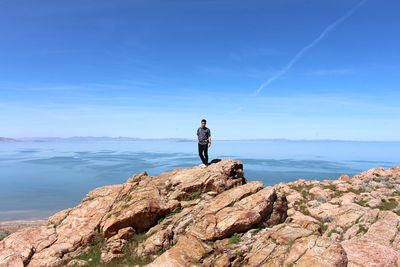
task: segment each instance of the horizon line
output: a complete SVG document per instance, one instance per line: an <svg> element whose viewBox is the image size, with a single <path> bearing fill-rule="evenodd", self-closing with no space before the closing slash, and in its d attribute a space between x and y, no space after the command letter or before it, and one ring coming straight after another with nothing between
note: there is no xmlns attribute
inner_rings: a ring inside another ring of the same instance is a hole
<svg viewBox="0 0 400 267"><path fill-rule="evenodd" d="M73 139L82 139L82 141L93 141L89 139L107 139L111 141L113 140L117 141L121 139L126 139L121 141L147 141L167 140L184 141L193 142L197 140L195 138L175 137L166 137L146 138L140 137L118 136L70 136L66 137L54 136L47 136L25 137L0 137L0 141L14 141L18 142L31 141L44 141L54 139L58 139L67 141ZM301 141L308 142L316 141L335 142L400 142L400 140L363 140L341 139L319 138L314 139L302 138L297 139L285 138L281 138L259 138L231 139L227 138L219 139L213 139L213 141L290 141L297 142Z"/></svg>

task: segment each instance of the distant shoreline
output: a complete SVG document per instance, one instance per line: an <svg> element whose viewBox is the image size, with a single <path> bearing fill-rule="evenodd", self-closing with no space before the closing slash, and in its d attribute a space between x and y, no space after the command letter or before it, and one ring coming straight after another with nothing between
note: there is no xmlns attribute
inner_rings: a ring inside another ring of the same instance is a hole
<svg viewBox="0 0 400 267"><path fill-rule="evenodd" d="M104 137L86 136L75 136L71 137L26 137L16 138L4 137L0 137L0 143L5 142L5 143L16 142L52 142L57 141L64 142L83 141L87 142L96 141L162 141L185 142L196 142L196 139L184 138L148 138L126 137L110 137L102 136ZM297 139L275 138L254 138L252 139L216 139L213 141L234 142L349 142L372 143L396 143L400 142L400 140L351 140L329 139Z"/></svg>
<svg viewBox="0 0 400 267"><path fill-rule="evenodd" d="M36 220L14 220L0 221L0 240L8 235L17 231L20 229L30 227L38 227L44 224L47 220L48 219L40 219Z"/></svg>

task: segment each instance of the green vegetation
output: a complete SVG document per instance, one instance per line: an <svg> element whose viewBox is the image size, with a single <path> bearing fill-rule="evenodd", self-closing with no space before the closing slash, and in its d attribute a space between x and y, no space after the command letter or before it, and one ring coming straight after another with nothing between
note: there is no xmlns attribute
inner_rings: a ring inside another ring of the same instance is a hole
<svg viewBox="0 0 400 267"><path fill-rule="evenodd" d="M334 229L332 229L328 232L327 236L330 237L333 235L331 234L339 233L336 229L335 227Z"/></svg>
<svg viewBox="0 0 400 267"><path fill-rule="evenodd" d="M156 255L157 253L157 257L158 256L162 254L170 248L168 247L164 247L162 248L158 251L157 251Z"/></svg>
<svg viewBox="0 0 400 267"><path fill-rule="evenodd" d="M295 184L291 184L293 185L288 186L292 189L296 191L300 192L304 190L309 191L312 187L313 189L313 185L311 184L301 185Z"/></svg>
<svg viewBox="0 0 400 267"><path fill-rule="evenodd" d="M205 241L204 241L207 245L212 246L214 246L215 241L211 240L207 240Z"/></svg>
<svg viewBox="0 0 400 267"><path fill-rule="evenodd" d="M11 234L11 232L7 230L4 230L0 232L0 241L4 239L6 237Z"/></svg>
<svg viewBox="0 0 400 267"><path fill-rule="evenodd" d="M174 216L176 214L180 213L182 210L182 208L176 208L176 209L169 213L168 216L171 217L169 216Z"/></svg>
<svg viewBox="0 0 400 267"><path fill-rule="evenodd" d="M303 198L307 199L310 195L309 191L305 190L303 190L300 192Z"/></svg>
<svg viewBox="0 0 400 267"><path fill-rule="evenodd" d="M310 189L313 188L313 185L310 184L306 185L300 185L294 184L296 185L290 185L289 187L294 190L300 193L301 195L304 199L308 199L311 195L309 192Z"/></svg>
<svg viewBox="0 0 400 267"><path fill-rule="evenodd" d="M314 200L315 200L322 203L326 203L327 201L328 200L324 197L320 195L316 195L314 198Z"/></svg>
<svg viewBox="0 0 400 267"><path fill-rule="evenodd" d="M342 195L342 192L338 190L336 186L332 184L328 184L330 185L325 185L324 184L323 189L327 189L331 190L334 194L334 197L338 197Z"/></svg>
<svg viewBox="0 0 400 267"><path fill-rule="evenodd" d="M89 201L90 201L94 199L94 197L87 197L82 201L86 201L84 202Z"/></svg>
<svg viewBox="0 0 400 267"><path fill-rule="evenodd" d="M229 238L229 243L232 244L236 244L240 242L241 242L241 238L239 234L235 233Z"/></svg>
<svg viewBox="0 0 400 267"><path fill-rule="evenodd" d="M235 251L236 257L240 258L243 257L244 254L243 253L241 250L237 250Z"/></svg>
<svg viewBox="0 0 400 267"><path fill-rule="evenodd" d="M77 257L76 259L84 260L88 262L87 267L113 267L129 265L138 265L142 266L147 264L151 262L151 259L148 257L140 257L134 252L138 245L146 239L146 235L144 233L140 233L135 235L124 247L122 256L111 261L107 263L101 262L101 250L105 244L105 239L101 234L97 234L92 242L91 241L90 249L86 252Z"/></svg>
<svg viewBox="0 0 400 267"><path fill-rule="evenodd" d="M367 201L363 200L361 200L353 202L361 206L366 207L367 205Z"/></svg>
<svg viewBox="0 0 400 267"><path fill-rule="evenodd" d="M184 196L182 200L187 201L189 201L197 199L201 197L202 193L201 191L195 191L197 192L193 192L185 196Z"/></svg>
<svg viewBox="0 0 400 267"><path fill-rule="evenodd" d="M113 216L118 217L120 215L121 211L118 211L114 212L110 212L106 215L106 219L108 219L112 217Z"/></svg>
<svg viewBox="0 0 400 267"><path fill-rule="evenodd" d="M164 219L169 218L181 212L182 210L182 208L178 207L180 208L177 208L171 212L166 215L166 216L159 218L157 223L159 223L157 224L161 223Z"/></svg>
<svg viewBox="0 0 400 267"><path fill-rule="evenodd" d="M322 222L319 224L320 228L320 232L321 234L325 233L328 227L328 225Z"/></svg>
<svg viewBox="0 0 400 267"><path fill-rule="evenodd" d="M305 203L300 203L299 205L294 208L297 208L298 211L305 215L309 216L311 215Z"/></svg>
<svg viewBox="0 0 400 267"><path fill-rule="evenodd" d="M400 196L400 192L396 190L394 192L393 190L392 196Z"/></svg>
<svg viewBox="0 0 400 267"><path fill-rule="evenodd" d="M381 204L377 207L381 210L391 210L395 209L398 205L398 202L394 199L387 199L389 200L382 199L382 200Z"/></svg>
<svg viewBox="0 0 400 267"><path fill-rule="evenodd" d="M130 266L138 265L141 266L148 264L152 261L150 257L141 257L137 255L135 251L138 245L146 239L146 235L143 233L139 234L137 234L130 240L128 242L124 247L123 252L123 256L119 258L115 259L108 263L103 263L98 266L103 267L125 266L127 265Z"/></svg>
<svg viewBox="0 0 400 267"><path fill-rule="evenodd" d="M363 233L364 235L368 230L368 228L361 224L360 223L359 228L357 232L357 234Z"/></svg>
<svg viewBox="0 0 400 267"><path fill-rule="evenodd" d="M91 241L89 250L86 252L77 257L77 259L86 260L89 264L86 266L98 266L101 260L101 248L104 246L105 242L104 236L99 233L98 234L97 233L92 241Z"/></svg>
<svg viewBox="0 0 400 267"><path fill-rule="evenodd" d="M306 215L310 215L310 214L307 207L307 199L304 199L303 197L303 199L295 201L293 206L295 210L296 210Z"/></svg>
<svg viewBox="0 0 400 267"><path fill-rule="evenodd" d="M349 187L348 192L354 193L354 194L358 195L365 192L365 190L361 189L361 188L357 190L358 189L350 188Z"/></svg>

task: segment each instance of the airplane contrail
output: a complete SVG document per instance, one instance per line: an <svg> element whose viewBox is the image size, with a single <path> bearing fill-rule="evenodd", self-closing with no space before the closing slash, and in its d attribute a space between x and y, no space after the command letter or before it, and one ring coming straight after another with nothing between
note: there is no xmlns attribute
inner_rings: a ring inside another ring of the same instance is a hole
<svg viewBox="0 0 400 267"><path fill-rule="evenodd" d="M363 5L367 0L362 0L345 14L329 25L322 31L320 35L309 44L301 49L287 64L287 65L280 70L270 78L262 84L258 88L255 93L256 97L263 89L267 87L273 82L281 77L287 73L300 58L312 48L316 45L331 31L347 19Z"/></svg>

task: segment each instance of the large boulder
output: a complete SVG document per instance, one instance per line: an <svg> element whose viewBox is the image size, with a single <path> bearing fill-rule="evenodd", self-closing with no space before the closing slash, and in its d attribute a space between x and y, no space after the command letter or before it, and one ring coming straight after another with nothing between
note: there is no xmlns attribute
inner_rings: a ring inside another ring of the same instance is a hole
<svg viewBox="0 0 400 267"><path fill-rule="evenodd" d="M206 168L197 167L176 169L157 176L149 176L145 172L128 179L127 183L101 187L89 192L78 206L61 211L48 218L47 222L43 226L22 229L8 236L0 242L0 265L16 266L21 265L38 267L43 266L63 266L71 260L86 251L93 242L96 235L101 234L106 238L107 247L103 253L105 259L113 259L113 251L119 254L127 235L120 236L122 229L130 229L134 232L142 232L147 230L168 214L180 208L188 198L199 197L203 194L210 191L220 193L233 187L245 184L246 180L243 176L242 165L241 161L225 160L214 164Z"/></svg>

